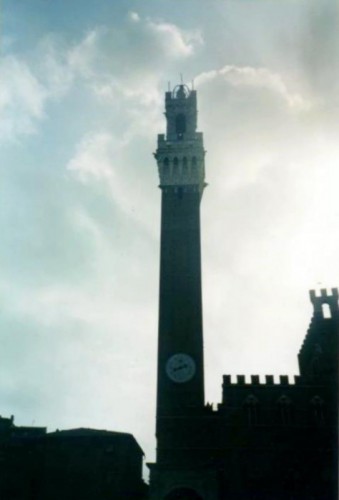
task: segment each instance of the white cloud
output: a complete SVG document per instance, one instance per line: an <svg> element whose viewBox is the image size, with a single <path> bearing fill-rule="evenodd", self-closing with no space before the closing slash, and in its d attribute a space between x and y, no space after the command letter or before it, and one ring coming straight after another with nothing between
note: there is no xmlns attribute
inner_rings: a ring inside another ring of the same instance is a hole
<svg viewBox="0 0 339 500"><path fill-rule="evenodd" d="M49 98L57 99L63 97L71 88L74 81L75 74L75 70L70 63L69 49L60 37L53 35L48 35L39 42L36 50L37 64L33 59L31 64L37 76L45 86ZM79 45L83 44L80 41Z"/></svg>
<svg viewBox="0 0 339 500"><path fill-rule="evenodd" d="M39 81L25 62L12 56L6 56L2 63L2 78L0 82L0 139L5 140L12 139L21 134L30 134L36 132L36 122L42 119L44 115L44 106L48 93L46 89Z"/></svg>
<svg viewBox="0 0 339 500"><path fill-rule="evenodd" d="M130 214L133 199L132 190L127 188L129 181L124 174L124 162L126 161L123 156L124 146L124 141L119 141L111 134L107 132L102 132L98 133L94 132L85 136L77 146L74 156L69 161L66 167L69 172L74 175L75 179L90 187L95 183L100 183L103 191L107 189L111 198L119 209L133 217L137 217L138 213Z"/></svg>
<svg viewBox="0 0 339 500"><path fill-rule="evenodd" d="M173 70L173 66L194 56L198 48L203 42L201 33L197 30L188 31L181 29L178 25L147 17L142 17L136 12L130 12L122 27L114 26L108 30L101 30L101 36L97 36L97 51L101 54L101 58L91 58L94 65L91 69L87 67L87 73L93 75L90 84L93 91L102 101L106 101L111 104L122 99L133 100L133 105L148 105L159 106L160 98L158 87L166 80ZM81 50L88 47L88 42Z"/></svg>
<svg viewBox="0 0 339 500"><path fill-rule="evenodd" d="M83 38L72 44L66 42L61 36L48 34L22 59L15 55L10 55L4 58L0 88L0 107L2 114L0 133L3 140L16 138L23 134L31 134L38 131L38 123L48 115L47 106L51 101L65 97L70 91L83 89L87 93L89 98L99 98L101 102L119 106L121 99L130 101L131 106L139 105L158 108L160 102L159 83L171 73L173 64L193 56L196 50L203 41L199 31L185 31L175 24L147 17L142 17L136 12L130 12L122 25L113 24L110 28L106 26L95 27L86 33Z"/></svg>
<svg viewBox="0 0 339 500"><path fill-rule="evenodd" d="M67 57L67 64L77 74L85 78L90 78L95 76L95 69L100 58L100 41L106 30L102 28L96 28L87 33L83 39L68 50Z"/></svg>
<svg viewBox="0 0 339 500"><path fill-rule="evenodd" d="M47 116L46 109L47 103L51 100L57 99L63 96L70 90L73 80L75 71L66 60L67 51L64 47L58 49L56 41L52 37L48 36L39 43L35 54L34 51L24 59L16 55L8 55L3 58L2 65L2 77L0 83L0 141L7 141L15 140L20 136L33 134L38 132L40 122Z"/></svg>
<svg viewBox="0 0 339 500"><path fill-rule="evenodd" d="M88 33L79 42L72 45L68 44L59 36L48 34L38 42L36 46L23 58L14 53L5 57L2 62L2 78L0 82L0 109L1 113L0 130L0 141L14 140L21 136L38 132L40 122L48 115L47 106L51 101L63 98L71 90L76 79L86 84L100 78L102 71L97 63L100 59L98 50L100 37L105 30L94 29ZM97 78L97 68L100 70Z"/></svg>
<svg viewBox="0 0 339 500"><path fill-rule="evenodd" d="M169 23L153 21L152 19L147 19L145 23L146 29L154 36L156 44L169 56L175 58L179 58L191 56L199 45L203 43L203 39L201 33L198 31L186 31L182 30L176 25Z"/></svg>
<svg viewBox="0 0 339 500"><path fill-rule="evenodd" d="M138 22L140 21L140 17L138 13L134 12L132 12L132 11L128 13L128 17L130 21L134 22Z"/></svg>
<svg viewBox="0 0 339 500"><path fill-rule="evenodd" d="M202 73L196 77L195 81L197 87L205 84L220 77L229 84L235 87L251 87L260 89L264 89L277 95L281 98L291 110L300 111L308 110L312 107L310 101L300 94L296 92L291 92L288 88L281 74L272 72L267 68L260 68L246 66L242 67L227 65L220 69Z"/></svg>
<svg viewBox="0 0 339 500"><path fill-rule="evenodd" d="M67 170L74 172L82 182L87 182L93 178L99 180L110 178L114 177L114 171L111 159L115 141L112 135L106 132L102 132L87 136L77 145L75 155L69 162L67 166Z"/></svg>

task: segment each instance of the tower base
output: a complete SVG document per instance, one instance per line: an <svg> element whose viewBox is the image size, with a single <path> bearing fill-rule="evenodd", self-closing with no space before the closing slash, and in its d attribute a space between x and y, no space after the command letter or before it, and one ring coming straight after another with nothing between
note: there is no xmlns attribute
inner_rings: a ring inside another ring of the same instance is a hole
<svg viewBox="0 0 339 500"><path fill-rule="evenodd" d="M187 467L183 468L167 465L161 465L154 463L149 463L148 466L150 470L150 489L149 500L175 500L179 499L196 500L216 500L219 498L218 489L217 470L200 467L191 468Z"/></svg>

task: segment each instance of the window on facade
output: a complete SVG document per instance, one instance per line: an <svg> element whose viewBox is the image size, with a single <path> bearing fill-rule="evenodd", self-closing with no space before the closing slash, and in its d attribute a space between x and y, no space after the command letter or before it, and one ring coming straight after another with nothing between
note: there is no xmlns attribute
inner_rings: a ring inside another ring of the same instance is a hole
<svg viewBox="0 0 339 500"><path fill-rule="evenodd" d="M315 423L320 425L324 423L324 401L317 395L312 398L311 402L311 406L313 415L313 419Z"/></svg>
<svg viewBox="0 0 339 500"><path fill-rule="evenodd" d="M300 466L296 463L291 463L291 459L289 457L288 461L290 462L291 466L286 466L285 471L283 477L283 485L282 483L284 493L284 497L287 500L296 500L299 498L298 491L300 483Z"/></svg>
<svg viewBox="0 0 339 500"><path fill-rule="evenodd" d="M286 395L282 395L278 400L278 405L279 419L281 424L284 425L290 425L292 422L292 404L290 399Z"/></svg>
<svg viewBox="0 0 339 500"><path fill-rule="evenodd" d="M249 395L246 399L244 403L244 409L248 425L256 425L258 422L258 399L253 395Z"/></svg>
<svg viewBox="0 0 339 500"><path fill-rule="evenodd" d="M166 157L163 162L164 168L164 173L166 176L169 172L169 159Z"/></svg>
<svg viewBox="0 0 339 500"><path fill-rule="evenodd" d="M331 318L331 312L329 304L322 304L322 310L323 318Z"/></svg>
<svg viewBox="0 0 339 500"><path fill-rule="evenodd" d="M175 157L173 161L173 174L176 175L178 174L179 165L179 161L177 157Z"/></svg>

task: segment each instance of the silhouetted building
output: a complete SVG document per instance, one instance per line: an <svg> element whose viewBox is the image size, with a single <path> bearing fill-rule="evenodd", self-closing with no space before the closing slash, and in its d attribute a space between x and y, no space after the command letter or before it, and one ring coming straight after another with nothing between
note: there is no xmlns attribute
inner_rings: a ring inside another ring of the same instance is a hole
<svg viewBox="0 0 339 500"><path fill-rule="evenodd" d="M142 479L142 468L143 452L132 435L123 433L89 429L76 429L46 433L46 428L24 427L15 427L13 419L0 418L0 500L75 500L79 499L91 500L95 499L110 500L125 499L141 500L146 498L147 488Z"/></svg>
<svg viewBox="0 0 339 500"><path fill-rule="evenodd" d="M167 132L158 136L158 146L155 156L158 166L162 196L158 360L157 416L156 423L157 451L156 464L149 464L151 472L150 500L214 500L218 499L299 500L337 500L337 449L338 427L337 397L338 389L338 290L310 292L314 311L311 324L299 354L300 375L291 384L286 376L280 376L280 383L275 383L273 376L267 375L264 383L260 382L259 376L253 375L250 382L240 375L234 384L228 374L223 377L222 401L216 410L204 403L204 382L200 240L200 203L205 185L204 152L202 133L197 132L197 107L196 92L180 84L171 92L166 92L165 105Z"/></svg>

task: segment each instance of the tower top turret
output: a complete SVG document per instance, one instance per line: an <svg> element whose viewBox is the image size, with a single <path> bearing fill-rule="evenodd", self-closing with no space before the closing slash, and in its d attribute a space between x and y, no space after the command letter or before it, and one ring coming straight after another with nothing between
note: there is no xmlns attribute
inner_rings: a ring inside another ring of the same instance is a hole
<svg viewBox="0 0 339 500"><path fill-rule="evenodd" d="M320 289L320 295L317 295L316 290L310 290L310 298L313 305L314 310L314 314L318 314L322 313L324 304L328 306L332 317L339 313L339 309L338 305L339 295L337 288L332 288L330 294L328 294L327 289Z"/></svg>
<svg viewBox="0 0 339 500"><path fill-rule="evenodd" d="M184 84L179 84L171 91L166 92L165 97L165 114L167 121L166 139L172 141L193 140L196 132L197 124L197 98L195 90L190 90L188 86Z"/></svg>

